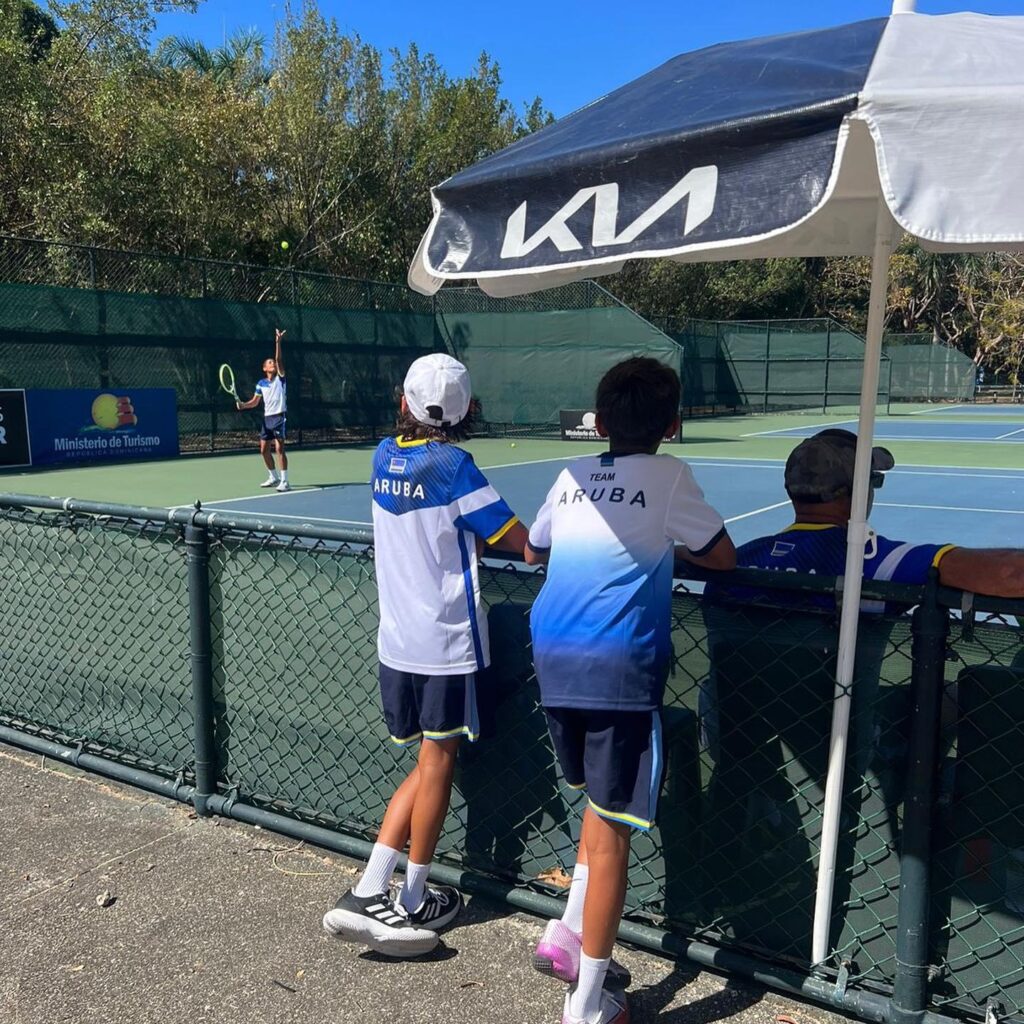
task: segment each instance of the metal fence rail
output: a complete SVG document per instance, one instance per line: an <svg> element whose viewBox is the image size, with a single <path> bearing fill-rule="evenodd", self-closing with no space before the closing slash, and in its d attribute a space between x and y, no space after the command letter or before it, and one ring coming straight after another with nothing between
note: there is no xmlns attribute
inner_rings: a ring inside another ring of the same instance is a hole
<svg viewBox="0 0 1024 1024"><path fill-rule="evenodd" d="M712 581L679 580L673 602L674 666L663 711L667 770L657 829L634 842L623 936L843 1007L865 1019L901 1024L941 1016L1024 1016L1024 814L1018 801L1024 779L1024 645L1017 620L1024 603L974 601L936 589L866 583L865 598L888 603L884 614L862 615L829 963L811 967L810 938L837 641L836 580L746 571ZM6 494L0 498L0 540L6 554L0 652L0 738L190 801L202 813L231 814L363 856L396 780L411 755L387 744L376 695L376 594L370 532L314 528L202 510L143 509ZM483 722L492 735L461 752L456 791L437 857L441 877L543 913L557 913L579 830L578 798L560 784L531 667L527 614L544 576L517 565L487 562L481 573L494 655Z"/></svg>

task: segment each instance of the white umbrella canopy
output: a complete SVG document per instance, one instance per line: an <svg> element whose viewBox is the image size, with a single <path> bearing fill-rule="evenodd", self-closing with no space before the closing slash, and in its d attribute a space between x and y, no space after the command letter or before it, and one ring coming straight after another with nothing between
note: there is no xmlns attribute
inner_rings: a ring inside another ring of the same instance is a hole
<svg viewBox="0 0 1024 1024"><path fill-rule="evenodd" d="M659 257L689 262L791 256L872 255L872 277L830 751L823 813L811 961L822 964L827 954L865 545L871 536L866 515L889 256L903 232L935 251L1024 251L1024 17L994 17L965 13L933 17L913 13L913 0L896 0L892 16L831 29L724 44L685 54L453 177L432 190L434 216L409 269L409 284L428 295L447 281L473 281L494 297L515 295L619 271L628 260Z"/></svg>

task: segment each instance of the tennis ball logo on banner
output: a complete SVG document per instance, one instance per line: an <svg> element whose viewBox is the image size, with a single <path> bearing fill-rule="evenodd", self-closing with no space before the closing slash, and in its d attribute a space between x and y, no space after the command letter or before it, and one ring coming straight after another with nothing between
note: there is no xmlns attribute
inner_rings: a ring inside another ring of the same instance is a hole
<svg viewBox="0 0 1024 1024"><path fill-rule="evenodd" d="M138 420L130 397L117 397L108 393L97 396L94 400L91 409L92 420L96 427L105 430L112 430L127 426L137 426Z"/></svg>

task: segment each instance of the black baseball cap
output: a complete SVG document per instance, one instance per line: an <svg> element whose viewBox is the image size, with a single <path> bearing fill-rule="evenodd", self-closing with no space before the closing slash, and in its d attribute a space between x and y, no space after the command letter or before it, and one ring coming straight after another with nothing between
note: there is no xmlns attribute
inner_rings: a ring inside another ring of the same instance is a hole
<svg viewBox="0 0 1024 1024"><path fill-rule="evenodd" d="M850 431L831 427L803 441L791 453L785 466L785 488L791 499L808 503L825 503L852 492L857 436ZM895 462L890 450L877 446L872 448L871 469L873 473L883 473L893 468Z"/></svg>

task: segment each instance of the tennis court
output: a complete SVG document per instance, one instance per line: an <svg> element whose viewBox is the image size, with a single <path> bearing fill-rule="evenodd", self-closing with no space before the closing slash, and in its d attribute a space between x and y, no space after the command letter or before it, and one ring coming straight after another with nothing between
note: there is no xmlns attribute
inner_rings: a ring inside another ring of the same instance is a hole
<svg viewBox="0 0 1024 1024"><path fill-rule="evenodd" d="M877 495L871 524L880 532L895 538L995 547L1014 542L1024 524L1024 468L1013 437L1024 440L1024 408L1019 406L943 408L941 421L925 415L880 418L876 435L891 447L898 463ZM163 461L4 474L3 490L140 505L189 506L199 499L203 507L295 523L347 526L368 524L370 517L369 470L373 444L295 450L290 457L291 493L279 494L258 488L265 472L255 451ZM662 451L688 459L709 500L721 511L738 543L782 528L792 520L783 485L783 462L798 440L830 425L856 430L855 420L792 415L723 418L686 422L683 443L666 445ZM508 440L484 438L467 445L491 481L523 519L529 522L561 469L574 459L603 449L597 444L538 439L519 440L514 448Z"/></svg>
<svg viewBox="0 0 1024 1024"><path fill-rule="evenodd" d="M966 443L971 442L1015 444L1024 442L1024 405L995 407L974 407L960 406L929 415L924 411L901 417L880 417L876 422L874 436L878 441L917 441ZM856 432L858 423L856 418L823 422L815 422L777 429L753 431L745 435L752 438L772 436L795 437L808 437L825 427L839 427Z"/></svg>
<svg viewBox="0 0 1024 1024"><path fill-rule="evenodd" d="M895 537L937 542L954 542L976 546L1000 546L1024 527L1024 472L906 466L889 473L883 490L878 493L872 523L879 532ZM783 488L782 460L723 460L699 457L687 458L707 497L728 521L731 534L739 543L783 528L792 521L791 508ZM215 508L253 515L264 515L324 525L361 525L370 522L370 492L366 484L345 484L336 486L298 490L282 495L228 499L210 503ZM530 521L557 475L572 460L563 458L488 468L487 477L524 520Z"/></svg>

